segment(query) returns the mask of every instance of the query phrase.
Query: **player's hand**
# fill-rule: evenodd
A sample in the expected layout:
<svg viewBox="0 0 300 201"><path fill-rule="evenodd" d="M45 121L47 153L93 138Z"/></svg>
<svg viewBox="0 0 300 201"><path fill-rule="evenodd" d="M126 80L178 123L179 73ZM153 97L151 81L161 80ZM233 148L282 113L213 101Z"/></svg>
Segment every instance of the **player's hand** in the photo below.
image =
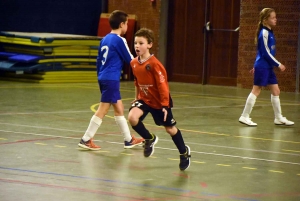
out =
<svg viewBox="0 0 300 201"><path fill-rule="evenodd" d="M162 112L164 112L164 120L165 122L167 117L167 113L168 113L166 108L162 108Z"/></svg>
<svg viewBox="0 0 300 201"><path fill-rule="evenodd" d="M285 71L286 67L282 64L281 63L279 67L281 71Z"/></svg>
<svg viewBox="0 0 300 201"><path fill-rule="evenodd" d="M249 72L252 74L254 74L255 70L253 67Z"/></svg>

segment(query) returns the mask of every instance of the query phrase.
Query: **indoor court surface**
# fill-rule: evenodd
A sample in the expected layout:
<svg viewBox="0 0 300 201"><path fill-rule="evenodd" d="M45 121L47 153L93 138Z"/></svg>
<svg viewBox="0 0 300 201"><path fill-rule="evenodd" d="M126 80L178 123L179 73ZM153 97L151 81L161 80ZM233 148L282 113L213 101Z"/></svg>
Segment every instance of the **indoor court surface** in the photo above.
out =
<svg viewBox="0 0 300 201"><path fill-rule="evenodd" d="M85 151L77 146L84 133L94 112L97 108L100 95L97 83L53 84L41 84L0 81L0 201L28 200L59 201L90 200L119 201L138 201L142 200L161 201L197 200L208 201L300 201L300 95L295 93L281 93L280 99L284 116L295 122L295 126L275 126L269 91L265 89L258 98L251 116L257 127L248 127L238 122L250 89L179 83L170 83L171 94L174 102L173 113L186 143L191 149L191 166L185 171L178 170L179 154L171 138L162 127L156 127L150 114L144 121L147 128L159 137L153 156L144 159L142 146L124 150L123 138L114 121L112 108L95 136L95 142L103 148L98 151ZM134 95L133 82L121 82L121 90L126 116Z"/></svg>

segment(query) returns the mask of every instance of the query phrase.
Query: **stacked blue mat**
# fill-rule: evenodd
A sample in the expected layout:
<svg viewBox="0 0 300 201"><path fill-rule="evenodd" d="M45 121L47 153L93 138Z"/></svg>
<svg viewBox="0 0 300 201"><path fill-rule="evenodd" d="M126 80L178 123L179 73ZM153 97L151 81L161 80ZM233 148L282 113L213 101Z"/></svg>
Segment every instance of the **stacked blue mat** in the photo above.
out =
<svg viewBox="0 0 300 201"><path fill-rule="evenodd" d="M0 71L5 72L29 73L35 73L53 71L76 71L80 70L85 71L95 71L96 67L96 59L98 52L98 48L101 38L96 36L73 35L67 34L43 33L10 32L1 31L0 34Z"/></svg>

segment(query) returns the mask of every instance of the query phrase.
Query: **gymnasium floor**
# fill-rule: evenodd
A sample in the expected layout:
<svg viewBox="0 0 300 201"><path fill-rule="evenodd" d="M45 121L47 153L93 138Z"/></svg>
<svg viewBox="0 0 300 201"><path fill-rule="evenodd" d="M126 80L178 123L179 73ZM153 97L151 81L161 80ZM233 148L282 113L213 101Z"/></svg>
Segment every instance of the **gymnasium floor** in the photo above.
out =
<svg viewBox="0 0 300 201"><path fill-rule="evenodd" d="M141 146L128 150L123 149L123 139L114 122L112 109L95 136L96 143L103 148L99 151L87 151L80 149L77 145L85 131L99 100L98 84L37 84L0 81L0 201L28 200L59 201L96 200L115 201L166 200L175 201L180 200L225 201L229 200L242 201L300 201L300 95L293 93L281 93L283 115L296 123L293 127L275 126L269 91L265 90L258 99L252 113L253 121L259 124L257 128L244 126L238 120L250 90L231 87L205 86L193 84L169 83L174 103L173 113L183 134L186 144L191 147L192 160L190 168L183 172L178 169L179 157L175 146L162 127L155 126L150 115L144 121L148 129L160 137L152 157L144 159ZM134 96L133 82L121 82L121 91L127 117L130 103Z"/></svg>

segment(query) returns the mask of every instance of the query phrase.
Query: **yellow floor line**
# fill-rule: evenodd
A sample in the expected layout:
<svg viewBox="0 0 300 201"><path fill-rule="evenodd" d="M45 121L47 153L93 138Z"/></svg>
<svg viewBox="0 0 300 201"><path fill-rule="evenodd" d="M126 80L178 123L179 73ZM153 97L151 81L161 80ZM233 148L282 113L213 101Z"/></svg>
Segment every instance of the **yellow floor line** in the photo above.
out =
<svg viewBox="0 0 300 201"><path fill-rule="evenodd" d="M152 158L157 158L159 157L151 156L149 157Z"/></svg>
<svg viewBox="0 0 300 201"><path fill-rule="evenodd" d="M285 173L281 171L269 170L269 172L280 173Z"/></svg>
<svg viewBox="0 0 300 201"><path fill-rule="evenodd" d="M217 164L218 166L222 166L227 167L232 165L221 164Z"/></svg>
<svg viewBox="0 0 300 201"><path fill-rule="evenodd" d="M34 143L37 145L46 145L48 144L40 143Z"/></svg>
<svg viewBox="0 0 300 201"><path fill-rule="evenodd" d="M67 146L55 145L53 146L61 148L63 148Z"/></svg>
<svg viewBox="0 0 300 201"><path fill-rule="evenodd" d="M127 155L135 155L133 154L122 153L120 154Z"/></svg>
<svg viewBox="0 0 300 201"><path fill-rule="evenodd" d="M170 160L178 160L180 159L168 158Z"/></svg>
<svg viewBox="0 0 300 201"><path fill-rule="evenodd" d="M195 161L190 161L194 163L203 164L207 162Z"/></svg>
<svg viewBox="0 0 300 201"><path fill-rule="evenodd" d="M258 168L245 167L241 167L245 169L256 170Z"/></svg>

